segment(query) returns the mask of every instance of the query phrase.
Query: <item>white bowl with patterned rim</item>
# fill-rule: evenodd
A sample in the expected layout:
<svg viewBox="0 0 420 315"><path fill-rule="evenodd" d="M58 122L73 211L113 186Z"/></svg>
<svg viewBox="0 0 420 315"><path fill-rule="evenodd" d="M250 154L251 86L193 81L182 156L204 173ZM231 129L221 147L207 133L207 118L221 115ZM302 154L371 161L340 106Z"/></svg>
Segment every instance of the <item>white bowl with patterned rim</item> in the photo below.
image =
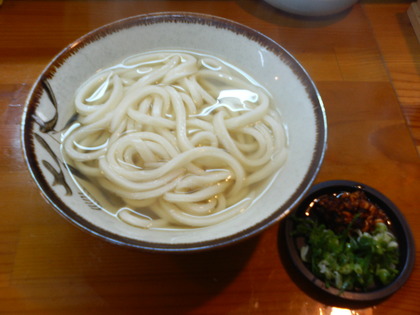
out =
<svg viewBox="0 0 420 315"><path fill-rule="evenodd" d="M60 52L44 70L34 85L27 100L22 122L22 139L24 155L31 174L43 195L58 212L82 229L113 243L146 250L168 252L197 251L225 246L253 236L279 221L300 201L311 185L321 166L326 148L327 130L326 116L320 96L313 82L301 65L282 47L262 34L241 24L221 18L202 14L177 12L148 14L124 19L97 29L80 38ZM76 90L84 81L98 70L116 63L125 57L147 51L164 49L192 50L219 57L242 69L267 88L279 108L287 127L289 147L288 158L279 175L261 198L254 202L250 208L228 220L208 227L176 230L142 229L127 224L101 210L82 193L68 171L60 149L61 133L74 116L73 100Z"/></svg>

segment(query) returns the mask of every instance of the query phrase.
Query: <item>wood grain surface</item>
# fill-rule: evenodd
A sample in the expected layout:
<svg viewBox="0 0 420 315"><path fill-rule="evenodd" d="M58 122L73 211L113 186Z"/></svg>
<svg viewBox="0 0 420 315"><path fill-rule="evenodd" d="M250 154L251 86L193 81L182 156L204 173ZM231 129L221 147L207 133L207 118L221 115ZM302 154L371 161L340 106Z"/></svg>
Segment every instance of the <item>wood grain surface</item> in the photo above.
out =
<svg viewBox="0 0 420 315"><path fill-rule="evenodd" d="M326 18L303 18L284 13L259 0L171 1L44 0L36 1L4 0L0 10L0 314L30 313L41 314L329 314L418 314L420 310L420 263L418 258L412 276L399 291L377 305L337 305L336 301L321 298L297 281L282 252L284 248L277 224L252 239L220 250L184 255L152 254L116 246L105 242L80 230L65 220L42 198L26 167L20 144L20 121L26 98L34 81L51 59L65 47L83 34L103 25L128 16L158 11L190 11L217 15L240 22L265 34L284 46L307 70L317 85L324 102L328 119L329 136L326 157L316 182L334 179L347 179L362 182L376 188L386 195L399 207L411 226L416 243L420 244L419 190L420 186L420 91L420 47L406 13L411 1L383 0L362 1L346 12Z"/></svg>

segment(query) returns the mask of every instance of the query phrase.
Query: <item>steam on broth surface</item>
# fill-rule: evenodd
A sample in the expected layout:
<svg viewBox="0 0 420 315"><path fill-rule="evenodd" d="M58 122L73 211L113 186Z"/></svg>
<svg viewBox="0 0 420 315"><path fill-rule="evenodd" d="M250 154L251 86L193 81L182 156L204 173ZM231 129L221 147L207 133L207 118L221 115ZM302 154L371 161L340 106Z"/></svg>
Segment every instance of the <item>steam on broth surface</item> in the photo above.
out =
<svg viewBox="0 0 420 315"><path fill-rule="evenodd" d="M131 56L120 63L97 73L85 82L78 90L75 97L75 110L78 114L78 121L63 134L62 150L71 170L77 170L74 177L91 199L107 212L128 224L144 228L202 227L219 223L245 210L261 194L287 158L287 139L284 124L268 92L250 77L233 66L217 58L192 52L170 51L159 51Z"/></svg>

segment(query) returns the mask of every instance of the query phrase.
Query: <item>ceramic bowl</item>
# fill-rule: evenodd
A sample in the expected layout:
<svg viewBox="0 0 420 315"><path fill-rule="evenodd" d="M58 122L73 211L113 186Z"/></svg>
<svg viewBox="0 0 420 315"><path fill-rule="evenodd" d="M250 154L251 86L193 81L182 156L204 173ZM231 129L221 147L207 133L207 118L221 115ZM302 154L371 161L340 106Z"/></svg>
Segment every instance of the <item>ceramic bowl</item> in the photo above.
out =
<svg viewBox="0 0 420 315"><path fill-rule="evenodd" d="M404 216L393 202L379 191L365 184L359 182L344 180L334 180L317 184L312 187L307 195L282 224L283 228L279 237L283 240L288 252L287 256L290 260L293 266L293 272L298 272L302 277L296 277L296 279L302 286L306 290L317 297L327 301L326 303L357 303L352 305L372 305L378 303L391 295L401 288L408 279L411 274L414 267L415 257L415 246L413 236L409 225ZM323 281L312 274L309 265L303 262L300 255L300 249L303 245L302 239L293 235L296 224L293 217L305 217L305 213L311 207L311 203L317 198L323 195L339 194L343 192L354 192L357 191L362 191L370 201L384 211L389 220L389 229L395 236L398 242L400 255L397 269L399 272L392 282L387 285L373 287L364 291L360 290L342 291L332 286L326 286Z"/></svg>
<svg viewBox="0 0 420 315"><path fill-rule="evenodd" d="M271 5L277 8L290 13L305 16L325 16L339 13L348 9L355 4L359 0L263 0Z"/></svg>
<svg viewBox="0 0 420 315"><path fill-rule="evenodd" d="M326 146L327 132L325 112L320 96L313 82L301 65L284 48L262 34L241 24L218 17L199 14L178 12L141 15L121 20L99 28L78 39L58 54L44 70L34 85L27 100L22 123L22 139L24 152L29 169L41 192L58 212L82 229L113 243L147 250L171 252L204 250L231 244L254 235L281 219L304 195L317 174L322 162ZM60 133L74 114L73 99L76 89L89 77L100 69L115 64L128 56L148 51L162 49L191 50L217 56L244 70L265 86L273 96L287 126L290 153L281 173L265 194L246 211L225 222L205 228L170 231L140 229L126 224L103 212L85 196L72 179L65 166L60 149Z"/></svg>

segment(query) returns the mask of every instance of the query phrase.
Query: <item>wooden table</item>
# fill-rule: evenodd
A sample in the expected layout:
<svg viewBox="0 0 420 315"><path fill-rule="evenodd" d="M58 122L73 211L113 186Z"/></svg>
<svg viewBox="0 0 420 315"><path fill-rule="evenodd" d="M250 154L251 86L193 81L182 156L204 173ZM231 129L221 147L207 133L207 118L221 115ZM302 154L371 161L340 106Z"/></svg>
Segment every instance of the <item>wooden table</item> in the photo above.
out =
<svg viewBox="0 0 420 315"><path fill-rule="evenodd" d="M0 8L0 263L0 313L31 313L48 314L106 313L166 314L177 313L202 314L350 314L350 309L355 309L352 314L407 314L420 312L420 263L418 259L411 277L401 290L379 305L367 307L356 305L341 308L317 299L301 290L286 271L278 250L278 224L249 241L217 251L183 255L145 253L109 244L82 231L67 222L44 201L26 169L20 146L20 120L25 101L32 84L51 58L67 45L85 33L102 25L128 16L157 11L189 11L213 14L234 20L256 29L280 43L295 56L309 72L319 89L326 107L329 127L329 146L317 182L333 179L347 179L359 181L379 189L398 205L411 226L416 242L420 245L420 218L419 214L420 160L416 147L420 148L420 46L410 25L406 12L410 2L391 0L362 1L347 12L329 18L313 19L290 16L258 0L214 1L116 1L96 0L31 1L5 0Z"/></svg>

